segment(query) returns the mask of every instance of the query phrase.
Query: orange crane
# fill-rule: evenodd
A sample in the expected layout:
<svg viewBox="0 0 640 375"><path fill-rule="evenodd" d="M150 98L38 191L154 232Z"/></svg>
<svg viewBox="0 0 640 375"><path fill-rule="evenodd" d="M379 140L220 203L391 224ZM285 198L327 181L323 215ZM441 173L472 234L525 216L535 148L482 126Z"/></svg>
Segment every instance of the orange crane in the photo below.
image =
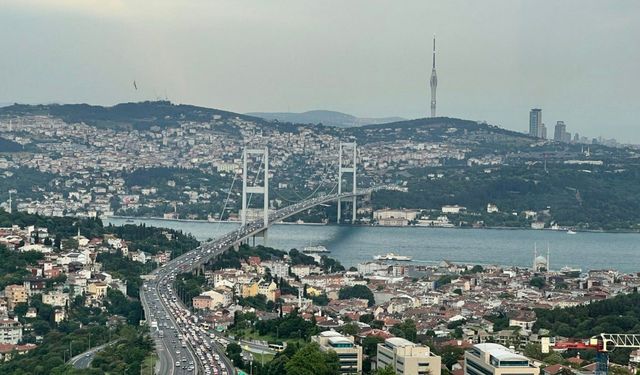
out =
<svg viewBox="0 0 640 375"><path fill-rule="evenodd" d="M548 337L542 338L542 353L549 353L549 349L552 347L557 350L566 350L571 349L582 350L591 349L596 350L596 375L607 375L608 371L608 353L617 348L640 348L640 334L613 334L601 333L600 335L594 336L586 341L563 341L555 342L552 346Z"/></svg>

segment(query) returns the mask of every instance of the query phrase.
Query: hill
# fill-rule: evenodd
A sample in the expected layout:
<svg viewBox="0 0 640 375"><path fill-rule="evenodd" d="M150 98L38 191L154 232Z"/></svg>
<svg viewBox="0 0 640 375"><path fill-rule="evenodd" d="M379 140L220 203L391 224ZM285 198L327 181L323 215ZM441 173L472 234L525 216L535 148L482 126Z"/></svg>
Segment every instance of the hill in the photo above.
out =
<svg viewBox="0 0 640 375"><path fill-rule="evenodd" d="M123 103L108 107L85 104L47 104L33 105L15 104L0 108L0 116L48 115L59 118L68 123L74 123L83 122L92 126L112 128L126 128L147 129L152 126L171 127L178 126L180 121L209 121L215 118L224 119L238 118L263 123L262 119L232 112L190 105L176 104L166 101L147 101L135 103Z"/></svg>
<svg viewBox="0 0 640 375"><path fill-rule="evenodd" d="M256 112L248 113L248 115L262 118L268 121L274 121L294 123L305 124L316 124L321 123L324 125L344 128L361 126L369 124L379 124L404 120L398 117L376 118L361 118L348 114L340 112L324 110L313 110L301 113L281 112Z"/></svg>

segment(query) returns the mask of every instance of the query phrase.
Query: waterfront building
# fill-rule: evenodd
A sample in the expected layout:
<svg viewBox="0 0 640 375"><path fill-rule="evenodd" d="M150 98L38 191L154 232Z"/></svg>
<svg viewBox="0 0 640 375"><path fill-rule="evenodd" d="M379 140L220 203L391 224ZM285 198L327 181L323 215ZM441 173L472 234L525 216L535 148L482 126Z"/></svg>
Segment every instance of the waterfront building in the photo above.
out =
<svg viewBox="0 0 640 375"><path fill-rule="evenodd" d="M319 333L317 336L311 336L311 341L315 342L319 345L321 350L325 352L330 351L336 352L340 363L340 374L358 374L362 372L362 360L363 356L362 347L355 344L353 336L345 336L335 331L330 330Z"/></svg>
<svg viewBox="0 0 640 375"><path fill-rule="evenodd" d="M403 338L398 338L394 337L385 339L384 343L377 344L377 368L384 368L388 366L392 367L397 375L421 375L425 374L436 375L441 375L441 357L432 354L428 346L419 345Z"/></svg>
<svg viewBox="0 0 640 375"><path fill-rule="evenodd" d="M471 349L467 350L464 355L464 375L471 375L540 375L540 369L534 365L527 357L517 354L502 345L493 343L483 343L474 345Z"/></svg>

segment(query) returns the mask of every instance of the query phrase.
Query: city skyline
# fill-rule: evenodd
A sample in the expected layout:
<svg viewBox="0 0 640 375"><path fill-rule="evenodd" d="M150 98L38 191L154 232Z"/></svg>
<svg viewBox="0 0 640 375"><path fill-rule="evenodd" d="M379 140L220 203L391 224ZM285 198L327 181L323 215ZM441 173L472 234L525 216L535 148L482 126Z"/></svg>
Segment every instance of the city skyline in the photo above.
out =
<svg viewBox="0 0 640 375"><path fill-rule="evenodd" d="M438 53L440 73L438 115L482 121L526 133L528 109L536 107L543 108L550 125L560 119L588 137L615 137L624 142L640 143L635 112L639 80L633 63L640 58L640 50L631 48L640 33L640 26L634 21L640 13L640 5L631 1L608 4L597 2L549 2L523 3L496 1L477 5L452 2L431 4L409 3L402 9L387 9L379 3L356 2L327 4L293 2L271 7L260 3L206 2L157 2L152 9L148 1L127 2L111 1L95 3L70 0L8 0L0 17L3 39L7 58L0 61L0 103L84 103L111 105L121 102L167 98L173 101L229 110L233 112L335 110L363 117L429 117L428 64L432 58L429 38L435 31L441 43ZM538 26L540 19L559 26L551 29ZM358 28L351 27L355 16L363 20Z"/></svg>

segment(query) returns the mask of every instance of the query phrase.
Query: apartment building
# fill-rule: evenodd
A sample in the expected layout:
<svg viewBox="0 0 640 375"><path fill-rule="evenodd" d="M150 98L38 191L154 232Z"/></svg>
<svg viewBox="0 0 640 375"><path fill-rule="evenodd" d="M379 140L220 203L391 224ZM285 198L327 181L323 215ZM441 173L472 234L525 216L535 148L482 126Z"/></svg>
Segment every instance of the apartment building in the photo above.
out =
<svg viewBox="0 0 640 375"><path fill-rule="evenodd" d="M386 339L384 343L377 344L377 368L384 368L389 366L394 369L395 373L399 375L441 375L441 357L432 354L428 346L419 345L403 338L398 338L395 337Z"/></svg>
<svg viewBox="0 0 640 375"><path fill-rule="evenodd" d="M362 360L363 356L362 347L355 344L353 336L345 336L335 331L325 331L311 337L312 342L318 343L322 351L335 351L338 357L340 364L340 374L361 374L362 370Z"/></svg>
<svg viewBox="0 0 640 375"><path fill-rule="evenodd" d="M464 375L540 375L540 369L534 365L527 357L517 354L502 345L493 343L475 344L472 348L465 352L464 359Z"/></svg>

